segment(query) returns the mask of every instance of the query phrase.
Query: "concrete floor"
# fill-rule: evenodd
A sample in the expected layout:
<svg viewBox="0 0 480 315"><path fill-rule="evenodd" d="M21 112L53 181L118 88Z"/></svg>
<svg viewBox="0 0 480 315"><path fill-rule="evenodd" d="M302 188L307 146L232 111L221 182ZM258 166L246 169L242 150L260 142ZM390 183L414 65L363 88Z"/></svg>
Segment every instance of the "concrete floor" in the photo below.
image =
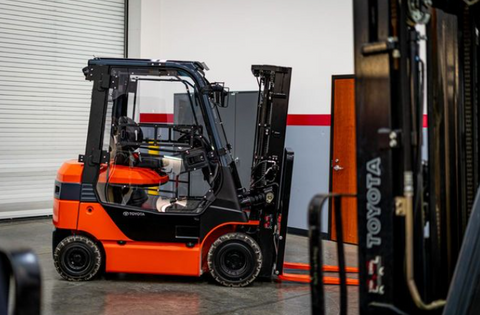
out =
<svg viewBox="0 0 480 315"><path fill-rule="evenodd" d="M138 314L172 314L176 315L215 314L311 314L309 286L305 284L270 282L255 282L252 286L245 288L227 288L214 284L203 278L193 278L147 275L108 274L101 279L93 281L76 283L64 281L57 273L53 265L51 250L51 232L53 228L50 218L24 221L0 222L0 243L28 247L34 249L38 256L41 264L43 283L43 314L103 314L107 315ZM287 240L286 261L297 262L308 262L308 238L289 234ZM339 291L337 286L325 286L327 314L339 314ZM356 287L349 287L349 314L358 314L358 291ZM336 254L335 243L325 241L325 264L336 264L335 259ZM356 247L346 245L346 259L349 266L356 266Z"/></svg>

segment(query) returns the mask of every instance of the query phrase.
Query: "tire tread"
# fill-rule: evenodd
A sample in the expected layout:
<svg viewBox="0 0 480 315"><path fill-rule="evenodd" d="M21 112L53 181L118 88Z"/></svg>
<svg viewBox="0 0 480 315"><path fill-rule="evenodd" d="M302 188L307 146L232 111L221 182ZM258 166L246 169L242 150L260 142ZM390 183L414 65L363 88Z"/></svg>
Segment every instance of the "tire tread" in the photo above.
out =
<svg viewBox="0 0 480 315"><path fill-rule="evenodd" d="M64 238L55 248L53 256L54 262L55 267L60 276L66 280L71 281L87 281L92 279L97 276L101 268L102 264L102 253L98 245L94 241L89 238L85 236L79 235L71 235ZM94 267L87 275L81 276L72 276L65 272L61 267L60 258L61 260L61 251L69 244L74 242L81 242L88 246L88 247L92 249L95 257L95 262Z"/></svg>
<svg viewBox="0 0 480 315"><path fill-rule="evenodd" d="M260 272L262 266L263 260L261 249L257 242L250 236L244 233L236 232L228 233L221 236L212 244L208 252L207 261L210 274L216 282L224 286L229 287L244 287L250 285L257 277ZM233 283L222 278L215 270L214 258L216 249L222 244L228 241L232 241L233 240L240 241L245 243L249 245L253 251L255 255L256 259L255 264L255 269L252 275L240 282Z"/></svg>

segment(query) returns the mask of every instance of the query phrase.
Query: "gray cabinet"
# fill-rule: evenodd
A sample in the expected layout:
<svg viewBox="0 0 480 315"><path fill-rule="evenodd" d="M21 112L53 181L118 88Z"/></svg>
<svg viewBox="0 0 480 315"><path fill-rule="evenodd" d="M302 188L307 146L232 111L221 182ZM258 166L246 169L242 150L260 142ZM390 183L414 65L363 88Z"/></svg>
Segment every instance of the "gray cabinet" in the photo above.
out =
<svg viewBox="0 0 480 315"><path fill-rule="evenodd" d="M228 141L232 147L232 156L236 163L239 174L243 187L249 188L250 175L252 163L253 153L258 96L258 91L247 91L243 92L229 92L228 107L219 109ZM185 123L187 124L192 123L191 110L182 110L183 107L190 106L186 94L175 94L174 104L177 107L174 122L180 124Z"/></svg>
<svg viewBox="0 0 480 315"><path fill-rule="evenodd" d="M249 187L250 177L253 155L255 133L258 96L258 92L237 92L231 94L230 98L235 100L235 108L230 109L230 111L235 113L235 134L234 139L230 140L233 147L233 154L243 187Z"/></svg>

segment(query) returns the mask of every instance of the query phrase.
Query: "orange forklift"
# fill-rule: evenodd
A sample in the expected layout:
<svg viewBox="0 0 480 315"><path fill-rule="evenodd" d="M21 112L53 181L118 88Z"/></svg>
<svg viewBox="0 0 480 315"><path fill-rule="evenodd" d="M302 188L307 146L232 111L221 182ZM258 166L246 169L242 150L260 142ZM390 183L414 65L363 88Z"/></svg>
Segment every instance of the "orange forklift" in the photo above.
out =
<svg viewBox="0 0 480 315"><path fill-rule="evenodd" d="M283 274L285 246L294 152L284 148L291 73L291 68L274 66L252 66L252 72L258 81L259 89L251 180L247 188L242 186L220 116L218 108L227 106L228 89L221 83L210 83L205 77L206 65L200 62L95 58L83 70L86 80L93 81L92 99L85 154L63 164L58 172L55 184L53 248L53 256L56 269L63 278L72 281L91 280L102 272L199 276L208 273L220 284L233 287L247 286L258 277L268 278ZM155 123L142 122L141 115L152 112L166 120Z"/></svg>

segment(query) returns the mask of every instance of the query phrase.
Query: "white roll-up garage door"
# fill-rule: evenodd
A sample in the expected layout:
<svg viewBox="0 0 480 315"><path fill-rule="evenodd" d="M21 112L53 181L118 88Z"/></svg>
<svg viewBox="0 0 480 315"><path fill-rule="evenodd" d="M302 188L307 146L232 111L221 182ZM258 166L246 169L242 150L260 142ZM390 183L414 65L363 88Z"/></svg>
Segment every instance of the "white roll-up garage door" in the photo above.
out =
<svg viewBox="0 0 480 315"><path fill-rule="evenodd" d="M76 158L84 153L92 83L84 80L82 69L93 56L108 57L124 57L125 29L124 0L0 0L0 219L50 214L52 213L53 188L56 172L63 161Z"/></svg>

